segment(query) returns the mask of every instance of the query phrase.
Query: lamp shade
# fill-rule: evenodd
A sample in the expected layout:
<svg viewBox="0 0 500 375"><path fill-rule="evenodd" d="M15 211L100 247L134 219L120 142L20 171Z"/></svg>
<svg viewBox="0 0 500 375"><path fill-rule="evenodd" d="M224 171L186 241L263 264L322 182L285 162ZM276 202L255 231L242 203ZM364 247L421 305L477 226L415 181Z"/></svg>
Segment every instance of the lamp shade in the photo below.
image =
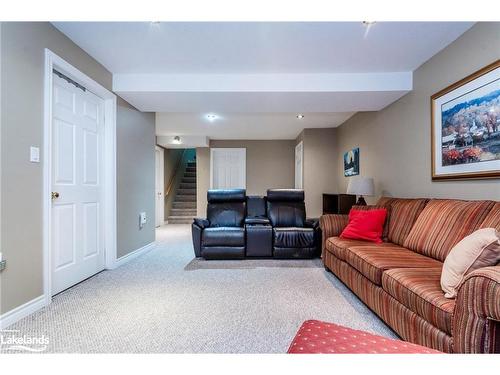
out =
<svg viewBox="0 0 500 375"><path fill-rule="evenodd" d="M348 185L347 192L349 194L359 195L364 196L374 196L374 182L373 178L357 176L358 177L351 177Z"/></svg>

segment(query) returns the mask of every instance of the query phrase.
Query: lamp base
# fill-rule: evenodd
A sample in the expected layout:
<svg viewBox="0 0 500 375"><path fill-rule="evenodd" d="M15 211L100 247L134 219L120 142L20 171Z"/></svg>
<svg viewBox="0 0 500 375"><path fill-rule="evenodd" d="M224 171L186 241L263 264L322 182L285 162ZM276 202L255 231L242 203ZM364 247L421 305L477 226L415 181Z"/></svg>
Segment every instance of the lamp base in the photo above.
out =
<svg viewBox="0 0 500 375"><path fill-rule="evenodd" d="M363 196L360 195L357 200L356 205L364 206L368 205L367 204Z"/></svg>

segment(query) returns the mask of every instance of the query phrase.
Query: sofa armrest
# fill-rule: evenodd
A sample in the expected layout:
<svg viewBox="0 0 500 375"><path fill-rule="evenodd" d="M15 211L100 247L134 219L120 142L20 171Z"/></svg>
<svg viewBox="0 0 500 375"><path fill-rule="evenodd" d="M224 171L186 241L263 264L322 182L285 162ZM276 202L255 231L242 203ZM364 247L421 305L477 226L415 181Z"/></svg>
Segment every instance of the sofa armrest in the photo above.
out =
<svg viewBox="0 0 500 375"><path fill-rule="evenodd" d="M348 215L332 214L322 215L319 222L323 233L326 238L334 237L335 236L339 236L348 223Z"/></svg>
<svg viewBox="0 0 500 375"><path fill-rule="evenodd" d="M454 352L465 353L500 353L500 265L495 266L485 267L474 271L467 275L459 288L456 300L456 304L452 326L453 342Z"/></svg>
<svg viewBox="0 0 500 375"><path fill-rule="evenodd" d="M202 229L209 227L210 223L209 220L201 218L194 218L193 221L193 223L200 227Z"/></svg>
<svg viewBox="0 0 500 375"><path fill-rule="evenodd" d="M320 226L322 233L322 258L324 258L325 244L327 239L335 236L339 236L348 223L348 215L332 214L322 215L319 220Z"/></svg>

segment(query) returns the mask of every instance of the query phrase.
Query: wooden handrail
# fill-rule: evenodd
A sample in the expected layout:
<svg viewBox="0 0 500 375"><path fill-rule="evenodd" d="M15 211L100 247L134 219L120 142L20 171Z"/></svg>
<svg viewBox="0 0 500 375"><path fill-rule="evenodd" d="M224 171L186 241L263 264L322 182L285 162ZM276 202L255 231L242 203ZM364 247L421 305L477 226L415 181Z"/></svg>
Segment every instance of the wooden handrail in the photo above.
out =
<svg viewBox="0 0 500 375"><path fill-rule="evenodd" d="M181 166L184 159L184 156L187 150L185 149L184 149L171 176L169 182L165 191L165 197L168 196L173 186L175 179L176 176Z"/></svg>

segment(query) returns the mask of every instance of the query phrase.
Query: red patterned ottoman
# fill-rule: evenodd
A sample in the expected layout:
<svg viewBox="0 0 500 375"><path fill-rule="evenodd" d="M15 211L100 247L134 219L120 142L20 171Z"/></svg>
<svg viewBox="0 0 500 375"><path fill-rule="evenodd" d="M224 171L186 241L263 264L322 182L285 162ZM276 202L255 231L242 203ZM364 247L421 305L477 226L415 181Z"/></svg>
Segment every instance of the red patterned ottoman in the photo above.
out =
<svg viewBox="0 0 500 375"><path fill-rule="evenodd" d="M288 353L319 354L339 353L364 354L376 353L385 354L395 353L402 354L414 353L433 354L442 353L438 351L414 344L399 340L387 338L362 331L352 329L331 323L314 320L306 320L299 329L288 350Z"/></svg>

